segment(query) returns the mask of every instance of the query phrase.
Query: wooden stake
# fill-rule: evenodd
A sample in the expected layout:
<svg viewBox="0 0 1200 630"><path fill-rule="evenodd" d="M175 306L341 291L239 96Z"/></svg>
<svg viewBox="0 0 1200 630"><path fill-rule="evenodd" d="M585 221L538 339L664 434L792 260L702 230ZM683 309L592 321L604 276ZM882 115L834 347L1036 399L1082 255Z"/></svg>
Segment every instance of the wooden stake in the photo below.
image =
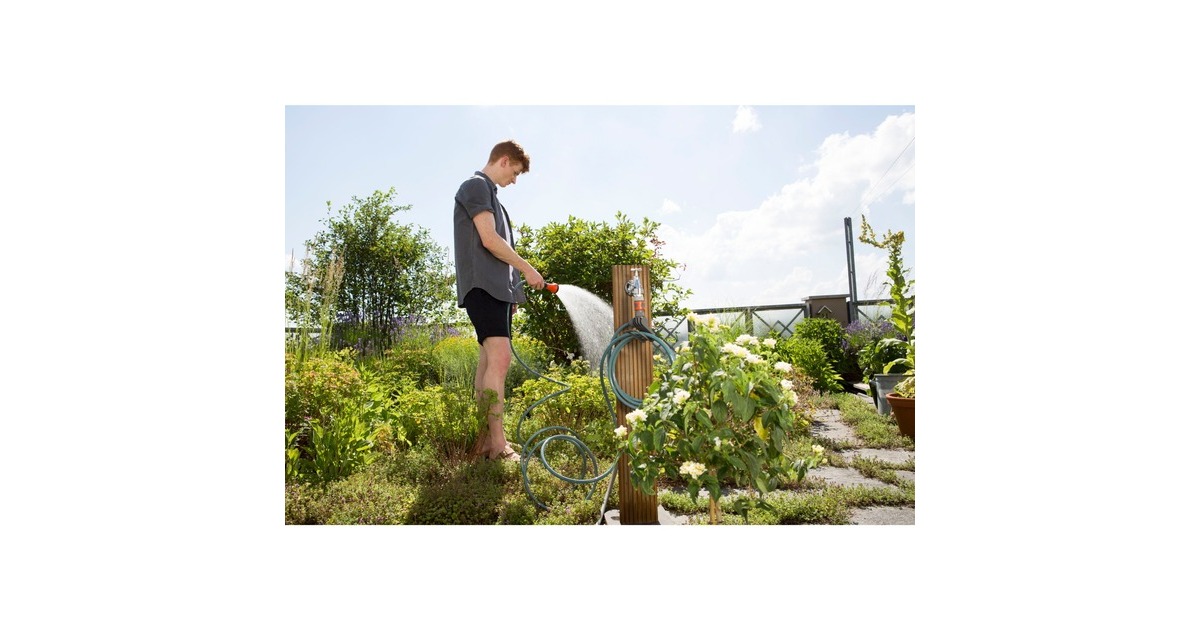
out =
<svg viewBox="0 0 1200 630"><path fill-rule="evenodd" d="M653 378L653 343L640 339L629 342L615 359L615 377L620 388L633 398L644 398ZM620 521L622 525L643 524L658 524L658 514L657 493L644 494L633 487L630 477L628 455L622 455L617 467ZM650 326L651 314L650 281L648 267L640 265L614 265L613 269L613 299L614 331L633 318L633 300L625 291L625 282L633 278L633 269L638 268L645 302L646 322ZM617 406L618 421L620 426L628 426L625 419L627 413L634 411L618 401Z"/></svg>

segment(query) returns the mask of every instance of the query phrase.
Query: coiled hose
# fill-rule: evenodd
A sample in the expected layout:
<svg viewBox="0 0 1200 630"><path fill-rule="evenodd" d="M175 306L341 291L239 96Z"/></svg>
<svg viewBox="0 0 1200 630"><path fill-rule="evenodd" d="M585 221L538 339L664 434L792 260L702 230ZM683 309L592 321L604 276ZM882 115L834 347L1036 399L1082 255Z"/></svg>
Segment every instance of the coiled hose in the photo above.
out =
<svg viewBox="0 0 1200 630"><path fill-rule="evenodd" d="M528 406L521 415L516 428L516 441L521 444L521 471L525 491L532 502L540 509L547 510L548 506L538 499L532 491L528 474L529 463L536 454L543 467L555 478L574 485L591 485L584 499L591 499L600 480L609 475L609 482L601 507L597 525L601 524L615 477L612 473L618 464L616 459L604 472L600 472L596 456L573 429L559 425L543 427L522 441L522 425L537 406L570 390L568 384L541 374L524 362L513 345L510 331L510 345L513 355L524 368L536 376L564 387L547 395ZM627 344L637 339L653 342L667 358L668 362L674 362L675 353L671 345L648 329L640 320L631 320L617 329L603 353L600 363L600 377L602 390L614 429L619 425L609 388L618 401L631 409L641 408L642 399L633 397L620 388L615 377L616 358ZM566 476L548 463L546 454L548 446L557 441L563 441L573 446L581 461L579 477Z"/></svg>

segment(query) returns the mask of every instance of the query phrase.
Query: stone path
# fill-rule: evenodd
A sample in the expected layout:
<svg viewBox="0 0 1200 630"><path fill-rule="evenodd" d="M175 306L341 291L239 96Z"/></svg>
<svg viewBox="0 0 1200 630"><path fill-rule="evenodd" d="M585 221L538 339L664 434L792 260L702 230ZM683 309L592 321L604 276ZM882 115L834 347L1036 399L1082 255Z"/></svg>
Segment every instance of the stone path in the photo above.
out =
<svg viewBox="0 0 1200 630"><path fill-rule="evenodd" d="M915 509L910 507L874 506L850 510L850 524L875 525L915 525ZM828 439L862 445L853 430L840 420L840 413L836 410L821 410L814 417L812 428L813 434ZM887 483L866 477L853 468L841 468L830 466L823 466L808 471L808 477L822 479L831 485L877 487L889 487ZM886 463L899 464L915 461L915 452L899 449L855 448L838 452L848 462L857 459L875 459ZM915 471L895 471L897 477L915 483Z"/></svg>
<svg viewBox="0 0 1200 630"><path fill-rule="evenodd" d="M899 449L884 449L864 448L851 427L841 421L838 410L821 410L815 415L811 429L814 435L830 440L852 444L858 447L837 452L848 462L858 458L873 459L892 464L903 464L915 460L915 452ZM856 525L915 525L915 508L905 506L873 506L851 510L850 523ZM840 486L889 487L887 483L864 476L853 468L845 467L824 466L808 470L807 478L824 480L827 484ZM659 524L668 525L687 524L689 520L687 515L676 515L659 506ZM606 524L615 525L619 524L618 510L613 510L605 515ZM897 477L915 483L915 472L896 470ZM707 519L707 514L698 518Z"/></svg>

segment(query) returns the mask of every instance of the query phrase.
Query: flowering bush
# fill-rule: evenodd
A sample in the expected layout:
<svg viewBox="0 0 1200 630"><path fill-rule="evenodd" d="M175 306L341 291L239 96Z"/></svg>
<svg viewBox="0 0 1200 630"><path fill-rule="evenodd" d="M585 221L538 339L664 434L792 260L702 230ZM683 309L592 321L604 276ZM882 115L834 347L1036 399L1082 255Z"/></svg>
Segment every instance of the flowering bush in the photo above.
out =
<svg viewBox="0 0 1200 630"><path fill-rule="evenodd" d="M362 379L354 364L352 351L348 349L337 352L322 352L312 353L303 361L292 353L285 354L285 422L289 429L297 428L309 417L326 417L339 411L361 391Z"/></svg>
<svg viewBox="0 0 1200 630"><path fill-rule="evenodd" d="M707 489L711 499L720 499L722 483L754 487L761 494L777 488L781 480L801 478L809 467L819 464L823 455L818 451L792 463L783 454L787 433L796 421L793 406L797 403L792 366L778 359L773 338L764 340L737 332L713 318L689 315L696 328L670 365L660 365L641 408L627 414L631 480L640 491L652 494L655 481L661 474L685 479L693 501L702 487Z"/></svg>

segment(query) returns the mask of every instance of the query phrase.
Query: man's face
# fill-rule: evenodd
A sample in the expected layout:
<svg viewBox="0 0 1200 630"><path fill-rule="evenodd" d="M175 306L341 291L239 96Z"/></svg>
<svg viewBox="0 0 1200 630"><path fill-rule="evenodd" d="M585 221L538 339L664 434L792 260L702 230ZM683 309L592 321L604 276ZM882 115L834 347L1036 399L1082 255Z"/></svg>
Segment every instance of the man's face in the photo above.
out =
<svg viewBox="0 0 1200 630"><path fill-rule="evenodd" d="M496 182L498 186L505 187L511 184L515 184L517 177L523 173L523 165L518 161L509 160L506 156L501 163L501 174L498 181Z"/></svg>

